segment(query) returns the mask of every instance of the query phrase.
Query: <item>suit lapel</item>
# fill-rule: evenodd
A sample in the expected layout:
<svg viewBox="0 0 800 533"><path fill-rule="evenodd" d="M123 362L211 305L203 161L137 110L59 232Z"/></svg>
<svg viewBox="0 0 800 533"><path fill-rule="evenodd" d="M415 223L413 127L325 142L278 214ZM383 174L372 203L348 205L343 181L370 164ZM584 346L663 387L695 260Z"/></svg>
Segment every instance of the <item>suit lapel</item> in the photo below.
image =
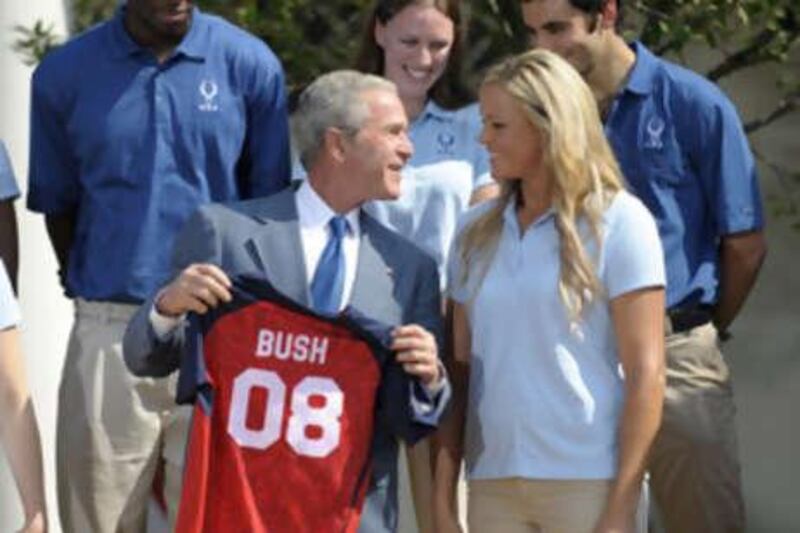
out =
<svg viewBox="0 0 800 533"><path fill-rule="evenodd" d="M399 320L397 306L394 293L394 272L386 263L379 251L380 244L375 221L362 210L360 217L360 223L362 232L355 278L350 301L351 305L366 315L380 320L389 321Z"/></svg>
<svg viewBox="0 0 800 533"><path fill-rule="evenodd" d="M262 229L246 241L245 246L256 265L263 270L274 287L287 296L304 305L308 306L311 300L306 277L306 267L301 245L299 225L293 188L271 197L258 212L252 215L262 223Z"/></svg>

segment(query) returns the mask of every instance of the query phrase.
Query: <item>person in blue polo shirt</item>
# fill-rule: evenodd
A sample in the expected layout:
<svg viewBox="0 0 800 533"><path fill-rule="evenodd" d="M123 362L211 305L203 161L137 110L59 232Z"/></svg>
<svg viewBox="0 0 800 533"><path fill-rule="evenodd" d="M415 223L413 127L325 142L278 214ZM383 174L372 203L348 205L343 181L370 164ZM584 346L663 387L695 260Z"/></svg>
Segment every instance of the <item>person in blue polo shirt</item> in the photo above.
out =
<svg viewBox="0 0 800 533"><path fill-rule="evenodd" d="M750 293L766 253L761 201L754 160L735 107L716 86L695 73L658 58L639 42L628 45L619 34L620 0L522 0L522 12L534 46L551 49L571 62L592 88L604 118L606 131L631 190L644 202L656 219L665 254L667 279L667 388L662 425L649 462L652 489L668 531L682 533L743 531L745 523L734 419L733 393L728 368L718 346Z"/></svg>
<svg viewBox="0 0 800 533"><path fill-rule="evenodd" d="M200 204L266 195L286 187L289 174L288 130L283 69L278 60L264 43L221 19L201 13L190 0L130 0L110 19L48 55L34 73L32 84L31 143L29 209L44 213L67 295L76 301L76 318L61 381L58 410L57 467L60 517L65 531L138 531L143 529L152 477L165 442L167 502L171 510L177 502L170 466L182 460L184 419L176 414L167 382L136 379L128 373L121 358L120 343L127 320L137 306L168 278L170 253L176 232Z"/></svg>
<svg viewBox="0 0 800 533"><path fill-rule="evenodd" d="M0 139L0 258L5 264L12 287L16 288L18 260L18 236L14 202L20 193L17 186L12 166L4 144Z"/></svg>
<svg viewBox="0 0 800 533"><path fill-rule="evenodd" d="M461 0L379 0L374 2L363 31L356 64L358 70L383 76L396 85L410 122L409 133L415 151L404 168L401 195L397 200L369 202L364 208L382 223L415 242L436 260L439 270L441 287L446 286L447 258L455 231L457 218L473 203L497 195L497 186L490 176L488 154L478 140L481 124L478 109L461 78L466 26ZM423 532L432 529L431 491L432 484L427 440L409 450L410 470L418 524Z"/></svg>
<svg viewBox="0 0 800 533"><path fill-rule="evenodd" d="M356 66L361 71L384 76L396 85L410 122L409 134L414 146L414 154L404 169L401 197L393 202L371 202L366 209L386 225L415 242L436 259L443 283L446 275L447 256L456 226L456 219L470 204L496 195L498 189L489 172L488 154L478 141L481 124L479 113L471 94L461 79L465 25L460 1L382 0L376 2L365 26Z"/></svg>

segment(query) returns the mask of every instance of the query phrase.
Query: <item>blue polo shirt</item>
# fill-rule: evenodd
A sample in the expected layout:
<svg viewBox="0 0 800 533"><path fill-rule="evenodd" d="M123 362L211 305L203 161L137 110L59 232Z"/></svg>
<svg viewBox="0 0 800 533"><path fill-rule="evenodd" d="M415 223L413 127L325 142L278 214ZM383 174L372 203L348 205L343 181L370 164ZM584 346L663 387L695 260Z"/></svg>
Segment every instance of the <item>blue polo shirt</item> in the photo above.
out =
<svg viewBox="0 0 800 533"><path fill-rule="evenodd" d="M643 204L627 191L618 192L602 217L602 245L599 249L586 222L582 220L577 227L604 291L584 312L578 324L571 322L559 295L560 239L552 209L522 231L517 220L514 198L504 208L502 229L488 268L471 267L465 279L459 236L451 255L449 297L467 307L470 325L471 351L465 454L469 479L491 479L515 477L534 479L609 479L617 475L618 435L625 391L610 308L612 299L639 289L664 286L664 264L660 242L653 218ZM464 228L498 204L493 199L474 207L463 216L459 228Z"/></svg>
<svg viewBox="0 0 800 533"><path fill-rule="evenodd" d="M8 200L12 200L18 197L20 193L17 186L12 166L4 144L0 139L0 201Z"/></svg>
<svg viewBox="0 0 800 533"><path fill-rule="evenodd" d="M493 182L489 170L489 156L478 140L482 125L477 105L471 105L455 110L446 110L430 99L425 108L410 126L409 133L414 149L413 155L402 171L401 195L397 200L369 202L364 208L379 221L411 240L434 257L439 267L441 286L445 286L447 258L455 231L458 217L467 209L473 191Z"/></svg>
<svg viewBox="0 0 800 533"><path fill-rule="evenodd" d="M266 44L220 18L206 15L195 9L190 30L169 59L160 65L153 54L135 43L124 28L124 6L110 19L49 54L35 71L32 84L30 183L27 206L32 210L52 215L76 211L77 225L66 276L67 294L87 299L139 302L167 279L173 238L183 223L200 204L265 195L285 187L289 176L289 144L283 69Z"/></svg>
<svg viewBox="0 0 800 533"><path fill-rule="evenodd" d="M631 45L636 55L636 61L627 83L613 104L605 126L607 134L631 190L644 202L656 219L666 258L667 307L715 304L718 295L719 275L719 243L722 236L761 228L763 224L762 207L754 159L740 120L733 105L718 87L698 74L658 58L640 43L636 42Z"/></svg>

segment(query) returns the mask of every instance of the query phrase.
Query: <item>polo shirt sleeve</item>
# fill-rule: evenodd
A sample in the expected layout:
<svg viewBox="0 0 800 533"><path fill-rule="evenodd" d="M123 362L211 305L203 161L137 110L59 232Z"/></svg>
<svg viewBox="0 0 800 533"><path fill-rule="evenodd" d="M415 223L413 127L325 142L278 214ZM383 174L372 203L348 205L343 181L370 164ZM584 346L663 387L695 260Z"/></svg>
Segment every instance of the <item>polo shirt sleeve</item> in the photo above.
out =
<svg viewBox="0 0 800 533"><path fill-rule="evenodd" d="M681 122L691 125L686 133L691 140L689 159L698 175L707 198L719 236L758 229L763 226L762 204L754 158L740 119L735 108L728 98L715 86L703 79L695 88L693 104L682 106L685 111L692 113Z"/></svg>
<svg viewBox="0 0 800 533"><path fill-rule="evenodd" d="M29 178L27 202L29 209L48 214L59 214L72 210L78 204L80 196L79 168L73 157L65 121L65 105L67 89L60 76L56 76L52 71L53 65L46 60L37 68L32 80L31 106Z"/></svg>
<svg viewBox="0 0 800 533"><path fill-rule="evenodd" d="M20 314L18 305L14 296L14 294L2 260L0 260L0 331L17 325L20 321Z"/></svg>
<svg viewBox="0 0 800 533"><path fill-rule="evenodd" d="M476 103L467 107L468 115L468 129L470 137L474 140L474 151L472 160L473 172L473 192L484 186L495 183L490 172L490 164L488 152L480 141L480 137L483 125L478 106Z"/></svg>
<svg viewBox="0 0 800 533"><path fill-rule="evenodd" d="M252 60L252 72L249 76L246 145L238 166L241 194L243 199L265 196L285 188L289 183L291 171L288 117L284 72L279 61L269 49L265 47L255 51Z"/></svg>
<svg viewBox="0 0 800 533"><path fill-rule="evenodd" d="M637 199L628 193L620 192L615 197L605 216L607 227L604 237L600 276L609 300L629 292L649 287L666 286L664 255L655 221L645 206Z"/></svg>
<svg viewBox="0 0 800 533"><path fill-rule="evenodd" d="M12 166L5 147L2 141L0 141L0 201L11 200L16 198L20 195L16 182Z"/></svg>

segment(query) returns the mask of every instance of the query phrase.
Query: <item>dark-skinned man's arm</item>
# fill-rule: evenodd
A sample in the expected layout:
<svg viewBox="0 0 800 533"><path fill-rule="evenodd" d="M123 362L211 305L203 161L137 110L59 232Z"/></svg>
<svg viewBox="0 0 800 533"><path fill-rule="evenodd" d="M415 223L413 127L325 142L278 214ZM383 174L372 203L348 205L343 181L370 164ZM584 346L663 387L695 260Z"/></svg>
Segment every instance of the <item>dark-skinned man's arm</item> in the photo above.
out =
<svg viewBox="0 0 800 533"><path fill-rule="evenodd" d="M49 214L44 217L49 238L57 259L59 267L59 278L63 287L66 287L67 270L70 252L74 240L77 212L73 210L68 212L57 214Z"/></svg>
<svg viewBox="0 0 800 533"><path fill-rule="evenodd" d="M752 289L767 253L767 244L762 230L756 230L728 235L721 238L719 249L720 259L720 284L719 297L714 312L714 323L723 336L741 309Z"/></svg>

